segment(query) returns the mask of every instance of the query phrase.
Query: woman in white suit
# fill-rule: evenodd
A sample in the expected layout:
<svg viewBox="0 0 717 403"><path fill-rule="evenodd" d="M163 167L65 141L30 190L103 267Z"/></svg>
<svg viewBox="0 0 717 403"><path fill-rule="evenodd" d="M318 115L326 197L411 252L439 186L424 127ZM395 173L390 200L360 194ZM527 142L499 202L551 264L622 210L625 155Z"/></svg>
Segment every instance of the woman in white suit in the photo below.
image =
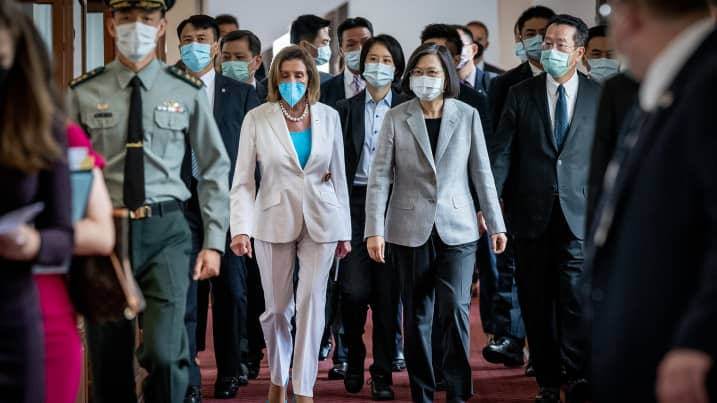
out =
<svg viewBox="0 0 717 403"><path fill-rule="evenodd" d="M342 133L338 115L334 109L319 103L319 76L312 57L299 47L292 46L282 50L274 59L268 81L268 102L250 111L242 124L236 170L231 191L231 218L232 250L239 256L253 254L249 237L254 237L254 246L264 292L266 309L260 318L266 341L271 380L268 396L269 403L285 402L292 353L291 318L296 312L296 335L292 377L294 392L299 403L313 401L313 388L317 374L319 348L325 321L324 312L327 281L334 256L342 258L350 252L351 227L344 161ZM299 263L299 278L295 297L292 280L297 256ZM259 190L256 194L255 171L258 167L261 178Z"/></svg>
<svg viewBox="0 0 717 403"><path fill-rule="evenodd" d="M417 48L408 62L402 84L405 93L414 94L416 98L393 108L385 115L367 187L365 235L369 254L373 260L384 262L384 243L389 242L393 262L401 280L404 309L404 348L413 402L433 402L435 383L433 361L441 362L448 402L465 402L472 396L471 368L469 361L469 324L470 291L477 241L479 237L479 217L484 216L495 253L502 253L506 244L505 227L499 205L479 114L473 107L452 98L459 93L459 81L453 60L446 47L428 44ZM432 359L431 339L434 304L438 312L443 356L436 360ZM478 200L473 199L471 187L475 190Z"/></svg>

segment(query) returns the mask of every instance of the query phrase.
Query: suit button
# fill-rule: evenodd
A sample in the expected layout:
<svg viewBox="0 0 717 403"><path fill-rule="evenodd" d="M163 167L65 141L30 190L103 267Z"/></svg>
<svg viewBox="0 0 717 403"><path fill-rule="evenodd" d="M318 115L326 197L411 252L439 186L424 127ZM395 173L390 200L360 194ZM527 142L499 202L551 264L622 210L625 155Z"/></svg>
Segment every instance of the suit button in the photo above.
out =
<svg viewBox="0 0 717 403"><path fill-rule="evenodd" d="M562 165L562 160L558 160L557 162L559 166Z"/></svg>
<svg viewBox="0 0 717 403"><path fill-rule="evenodd" d="M592 300L597 303L602 302L604 299L604 293L601 289L595 288L597 289L593 289L592 294Z"/></svg>

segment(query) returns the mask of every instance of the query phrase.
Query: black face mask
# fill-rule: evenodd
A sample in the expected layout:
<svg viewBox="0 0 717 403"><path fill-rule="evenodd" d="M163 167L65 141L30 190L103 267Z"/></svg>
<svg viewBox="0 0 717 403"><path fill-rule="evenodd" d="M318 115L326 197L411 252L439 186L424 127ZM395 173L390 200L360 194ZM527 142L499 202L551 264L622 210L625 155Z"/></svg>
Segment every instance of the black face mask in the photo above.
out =
<svg viewBox="0 0 717 403"><path fill-rule="evenodd" d="M478 50L475 56L475 58L479 58L483 56L485 49L481 44L476 42L476 44L478 48Z"/></svg>

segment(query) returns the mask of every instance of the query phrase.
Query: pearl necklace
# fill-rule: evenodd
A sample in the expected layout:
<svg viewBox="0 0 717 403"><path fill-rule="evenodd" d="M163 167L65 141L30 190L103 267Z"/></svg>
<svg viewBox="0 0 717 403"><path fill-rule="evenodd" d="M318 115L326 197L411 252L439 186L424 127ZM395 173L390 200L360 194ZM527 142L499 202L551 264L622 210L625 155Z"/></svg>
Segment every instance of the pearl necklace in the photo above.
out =
<svg viewBox="0 0 717 403"><path fill-rule="evenodd" d="M293 122L299 122L304 120L308 114L309 110L309 106L308 101L306 104L305 102L305 107L303 113L298 117L291 116L284 106L282 102L279 102L279 105L282 112L285 117L289 120Z"/></svg>

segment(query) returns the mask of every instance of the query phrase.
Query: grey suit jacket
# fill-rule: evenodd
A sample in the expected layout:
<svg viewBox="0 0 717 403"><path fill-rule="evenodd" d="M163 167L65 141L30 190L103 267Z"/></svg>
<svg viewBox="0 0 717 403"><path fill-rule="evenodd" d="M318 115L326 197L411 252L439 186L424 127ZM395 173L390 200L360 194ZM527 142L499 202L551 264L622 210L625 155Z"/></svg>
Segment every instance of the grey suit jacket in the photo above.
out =
<svg viewBox="0 0 717 403"><path fill-rule="evenodd" d="M453 99L445 99L439 136L434 159L423 115L418 99L413 99L390 110L385 116L367 188L365 237L384 236L387 242L409 247L418 247L427 242L434 226L443 242L449 245L456 245L476 241L479 237L476 213L469 185L469 179L473 184L491 234L506 232L499 204L479 114L473 107ZM386 204L390 192L387 215Z"/></svg>

